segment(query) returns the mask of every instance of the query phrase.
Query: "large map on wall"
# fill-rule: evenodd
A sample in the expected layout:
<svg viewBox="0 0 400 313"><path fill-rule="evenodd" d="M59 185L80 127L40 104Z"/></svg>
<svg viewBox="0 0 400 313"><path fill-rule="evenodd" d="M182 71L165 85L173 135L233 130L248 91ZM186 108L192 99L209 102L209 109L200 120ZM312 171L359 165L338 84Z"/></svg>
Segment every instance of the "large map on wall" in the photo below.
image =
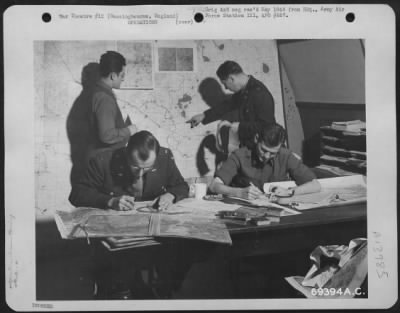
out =
<svg viewBox="0 0 400 313"><path fill-rule="evenodd" d="M215 154L208 148L216 131L216 123L201 125L193 129L185 122L193 115L199 113L227 98L226 92L218 81L214 71L226 60L234 60L241 64L244 70L266 84L274 97L277 120L283 123L283 114L277 52L275 41L248 40L244 41L189 41L187 46L193 46L197 64L195 71L155 72L152 53L155 46L153 42L101 41L48 41L35 43L35 135L36 207L39 217L53 211L71 207L69 203L71 159L70 146L66 130L66 121L72 105L82 90L81 81L82 68L92 62L98 62L101 54L108 50L118 50L125 56L129 65L127 81L131 88L118 90L115 93L124 116L127 117L141 129L149 130L157 137L162 145L171 148L177 164L185 178L206 175L212 175L215 167Z"/></svg>

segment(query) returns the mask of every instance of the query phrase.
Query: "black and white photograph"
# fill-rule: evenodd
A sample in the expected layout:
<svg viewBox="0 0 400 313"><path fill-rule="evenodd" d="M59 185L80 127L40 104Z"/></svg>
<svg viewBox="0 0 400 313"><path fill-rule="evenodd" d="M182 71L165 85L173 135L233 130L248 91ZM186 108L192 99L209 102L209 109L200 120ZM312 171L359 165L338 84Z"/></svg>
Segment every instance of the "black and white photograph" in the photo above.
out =
<svg viewBox="0 0 400 313"><path fill-rule="evenodd" d="M390 55L392 47L383 39L356 28L348 37L340 27L334 36L328 30L312 33L313 19L291 35L284 30L256 36L249 30L239 30L251 19L271 19L276 27L284 24L282 14L300 25L298 14L306 10L301 6L245 6L227 6L149 7L130 7L126 10L87 7L48 8L56 33L43 35L46 17L33 10L44 26L29 38L29 70L20 87L7 91L18 74L6 76L6 115L21 119L6 125L6 169L15 168L5 190L12 192L18 184L30 186L30 194L17 196L30 207L19 210L30 212L22 219L13 199L6 208L6 285L12 302L21 291L21 277L27 275L34 296L27 302L31 309L53 309L84 310L86 301L99 308L130 309L129 303L149 308L168 309L193 308L268 308L268 301L276 301L273 308L297 308L290 301L311 308L363 308L380 298L383 307L397 301L396 259L392 244L397 235L395 216L395 145L395 110L394 77L388 72L387 82L379 75L390 66L389 56L376 73L368 69L386 51ZM317 25L336 13L345 27L366 12L332 5L332 12L317 5L310 7L318 17ZM6 60L22 49L17 40L5 53ZM107 33L101 34L107 23L122 22L120 33L110 36L118 27L112 23ZM31 95L29 111L16 101ZM28 149L21 167L17 167L20 149ZM212 34L197 30L202 24L209 29L221 27ZM386 281L386 299L376 289ZM29 261L19 260L31 244L28 255ZM161 23L173 21L169 32ZM128 31L134 27L142 34L135 36ZM230 22L237 35L226 27ZM380 50L373 40L383 42ZM230 300L244 300L238 306ZM178 300L190 300L182 306ZM192 16L189 22L181 16ZM68 34L68 23L74 23ZM141 30L152 29L147 35Z"/></svg>

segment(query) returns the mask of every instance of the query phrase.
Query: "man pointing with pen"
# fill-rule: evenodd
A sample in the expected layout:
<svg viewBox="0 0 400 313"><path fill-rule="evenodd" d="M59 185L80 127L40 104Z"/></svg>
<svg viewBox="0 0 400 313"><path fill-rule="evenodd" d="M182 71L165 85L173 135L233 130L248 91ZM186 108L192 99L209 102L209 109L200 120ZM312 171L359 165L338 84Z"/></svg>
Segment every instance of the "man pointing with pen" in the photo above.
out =
<svg viewBox="0 0 400 313"><path fill-rule="evenodd" d="M231 125L238 134L239 140L241 146L252 146L254 134L259 128L262 122L272 123L275 122L275 108L273 96L266 86L260 81L245 73L240 65L233 61L226 61L217 69L217 75L222 85L228 90L234 93L231 100L220 104L203 112L193 116L187 123L194 127L200 124L207 124L220 119L228 112L238 110L238 123L231 124L227 121L221 121L219 127Z"/></svg>

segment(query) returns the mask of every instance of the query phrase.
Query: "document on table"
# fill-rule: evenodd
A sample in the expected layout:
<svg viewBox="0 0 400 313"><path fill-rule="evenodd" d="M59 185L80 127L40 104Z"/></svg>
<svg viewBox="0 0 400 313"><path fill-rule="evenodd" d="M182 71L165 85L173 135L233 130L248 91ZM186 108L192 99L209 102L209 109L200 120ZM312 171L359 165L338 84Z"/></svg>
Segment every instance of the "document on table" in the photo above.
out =
<svg viewBox="0 0 400 313"><path fill-rule="evenodd" d="M70 212L56 211L55 216L56 224L63 239L69 239L86 237L89 238L95 237L99 238L108 237L131 237L133 242L137 237L137 241L142 241L148 237L178 237L210 241L228 244L231 244L231 239L225 224L214 216L222 206L220 206L212 212L197 214L193 213L197 210L201 209L201 205L183 206L172 206L170 210L158 212L149 212L139 211L143 208L148 208L148 203L142 203L138 202L136 210L128 211L122 211L104 210L92 208L77 208ZM230 206L233 210L240 206ZM224 209L229 207L225 204Z"/></svg>
<svg viewBox="0 0 400 313"><path fill-rule="evenodd" d="M234 202L243 204L240 206L247 205L263 208L267 207L268 208L278 208L282 210L282 212L281 216L285 216L292 215L301 214L301 212L299 212L290 208L270 201L269 197L265 195L257 199L251 200L246 199L242 198L232 197L227 198L230 199Z"/></svg>
<svg viewBox="0 0 400 313"><path fill-rule="evenodd" d="M167 214L175 214L182 213L213 218L216 218L216 214L220 211L234 211L243 205L225 203L221 201L216 201L200 200L193 198L187 198L178 202L168 209Z"/></svg>
<svg viewBox="0 0 400 313"><path fill-rule="evenodd" d="M321 186L321 191L317 193L313 193L293 196L288 198L281 198L278 203L282 205L287 205L298 210L305 210L309 209L355 203L364 202L367 200L367 189L365 176L361 175L353 175L349 176L319 179ZM271 186L278 186L286 188L296 186L293 181L287 181L283 182L269 183L264 184L264 190L269 190Z"/></svg>
<svg viewBox="0 0 400 313"><path fill-rule="evenodd" d="M153 201L144 201L140 202L136 202L134 206L135 210L125 211L118 211L109 209L109 210L87 207L83 207L75 208L70 211L56 211L54 216L56 224L61 235L62 239L67 239L74 236L84 235L80 226L85 224L90 216L99 215L103 216L106 215L128 215L137 214L139 209L147 208L151 205Z"/></svg>

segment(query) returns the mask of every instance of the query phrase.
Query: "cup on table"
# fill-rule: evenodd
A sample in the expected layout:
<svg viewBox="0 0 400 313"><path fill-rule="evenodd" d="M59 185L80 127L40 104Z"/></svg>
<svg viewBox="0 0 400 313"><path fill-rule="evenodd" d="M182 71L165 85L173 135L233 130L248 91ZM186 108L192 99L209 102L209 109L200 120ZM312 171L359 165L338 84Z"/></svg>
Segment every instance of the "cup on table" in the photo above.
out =
<svg viewBox="0 0 400 313"><path fill-rule="evenodd" d="M205 183L195 183L191 186L193 189L193 193L195 198L198 199L203 199L207 192L207 184Z"/></svg>

